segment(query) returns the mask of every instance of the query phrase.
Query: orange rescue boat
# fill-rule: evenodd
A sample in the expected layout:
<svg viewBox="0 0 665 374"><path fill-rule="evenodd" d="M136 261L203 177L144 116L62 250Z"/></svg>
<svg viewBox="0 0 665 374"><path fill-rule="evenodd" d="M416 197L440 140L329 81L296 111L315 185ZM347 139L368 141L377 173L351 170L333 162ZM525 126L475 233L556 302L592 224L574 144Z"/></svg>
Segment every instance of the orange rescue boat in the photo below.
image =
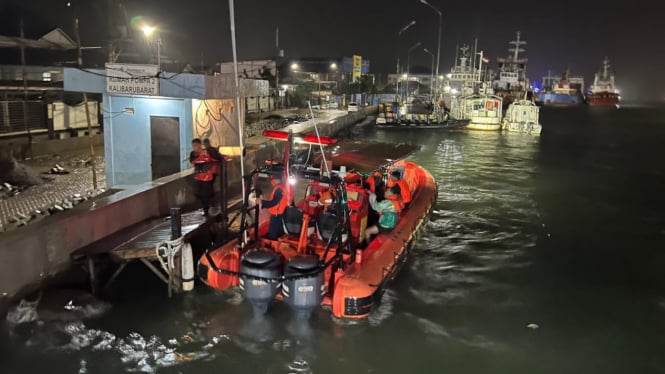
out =
<svg viewBox="0 0 665 374"><path fill-rule="evenodd" d="M360 319L367 317L390 281L395 277L423 227L437 198L437 190L434 178L428 171L413 162L405 160L392 161L378 169L385 177L398 170L411 188L412 201L408 209L400 212L396 227L389 231L378 234L362 249L358 244L363 240L370 216L369 193L361 175L342 166L335 170L324 170L308 167L296 171L289 161L294 138L292 134L268 130L264 135L287 141L284 165L274 165L252 172L247 178L247 187L241 219L241 233L237 238L220 247L207 251L199 261L197 272L201 280L211 287L221 290L239 287L257 313L265 313L273 299L280 299L286 302L299 317L308 318L314 309L322 305L330 307L335 318ZM286 176L285 180L294 181L294 174L309 179L304 198L287 208L283 215L285 233L276 240L267 239L269 215L251 204L251 194L256 191L256 178L271 173L279 173ZM335 139L310 136L296 138L302 143L332 145ZM330 207L323 207L318 199L323 191L331 191L335 198Z"/></svg>

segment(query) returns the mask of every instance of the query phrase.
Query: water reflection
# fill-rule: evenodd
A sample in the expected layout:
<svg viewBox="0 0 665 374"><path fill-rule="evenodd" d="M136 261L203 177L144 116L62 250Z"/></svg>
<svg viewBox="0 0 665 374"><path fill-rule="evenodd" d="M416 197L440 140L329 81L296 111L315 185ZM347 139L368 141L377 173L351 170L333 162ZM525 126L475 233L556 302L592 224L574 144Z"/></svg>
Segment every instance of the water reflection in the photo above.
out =
<svg viewBox="0 0 665 374"><path fill-rule="evenodd" d="M662 217L664 172L660 161L665 157L663 117L633 110L607 113L544 110L542 135L465 132L378 131L373 125L354 127L352 138L419 145L411 158L432 172L438 183L439 198L425 231L408 261L367 321L351 323L332 320L329 311L318 310L310 321L294 321L287 306L276 303L271 314L257 320L238 294L223 294L202 288L184 298L154 297L144 303L145 293L129 293L102 318L40 323L31 315L17 316L31 322L3 329L2 357L11 372L45 372L56 366L64 372L115 373L127 371L178 373L318 373L561 372L662 372L663 360L658 354L665 322L663 232Z"/></svg>

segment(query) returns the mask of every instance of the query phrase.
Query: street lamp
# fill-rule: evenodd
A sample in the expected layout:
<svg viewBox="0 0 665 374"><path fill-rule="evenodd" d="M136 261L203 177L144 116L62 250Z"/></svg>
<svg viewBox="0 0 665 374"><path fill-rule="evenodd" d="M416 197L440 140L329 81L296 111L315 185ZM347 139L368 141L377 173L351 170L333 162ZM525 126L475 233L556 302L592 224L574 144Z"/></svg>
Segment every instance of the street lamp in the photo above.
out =
<svg viewBox="0 0 665 374"><path fill-rule="evenodd" d="M434 94L434 54L431 52L426 48L422 49L427 53L431 55L432 62L431 63L430 85L430 97L433 98Z"/></svg>
<svg viewBox="0 0 665 374"><path fill-rule="evenodd" d="M399 91L400 58L399 49L399 39L402 34L407 30L416 24L416 20L412 20L412 21L400 29L397 36L396 46L397 50L397 59L396 74L397 78L396 82L395 101L397 101L397 95Z"/></svg>
<svg viewBox="0 0 665 374"><path fill-rule="evenodd" d="M439 18L439 24L438 37L437 50L436 71L435 73L437 77L439 75L440 55L441 40L442 26L442 12L431 4L426 0L420 0L421 3L425 5L430 7L432 9L438 14ZM437 87L437 92L439 91L438 88L438 84Z"/></svg>
<svg viewBox="0 0 665 374"><path fill-rule="evenodd" d="M409 88L409 84L410 66L410 55L412 51L421 45L421 42L418 42L409 48L407 55L407 69L406 73L407 77L405 95L408 101Z"/></svg>
<svg viewBox="0 0 665 374"><path fill-rule="evenodd" d="M145 25L142 28L143 33L147 40L148 40L152 39L153 35L157 33L157 29L155 26ZM158 71L161 71L161 53L160 49L161 45L161 39L159 35L157 35L156 44L157 42L157 59Z"/></svg>

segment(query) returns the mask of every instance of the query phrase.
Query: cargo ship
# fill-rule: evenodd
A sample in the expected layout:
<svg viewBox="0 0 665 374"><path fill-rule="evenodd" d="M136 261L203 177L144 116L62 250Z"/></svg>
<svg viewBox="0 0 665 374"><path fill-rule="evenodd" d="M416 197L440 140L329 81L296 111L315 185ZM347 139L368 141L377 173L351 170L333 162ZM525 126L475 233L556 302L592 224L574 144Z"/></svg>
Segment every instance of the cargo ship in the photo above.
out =
<svg viewBox="0 0 665 374"><path fill-rule="evenodd" d="M541 93L537 97L536 102L545 106L575 106L583 103L584 81L583 77L571 75L569 70L566 70L561 77L552 76L549 72L547 77L543 77Z"/></svg>
<svg viewBox="0 0 665 374"><path fill-rule="evenodd" d="M615 86L615 81L614 74L611 72L609 59L605 56L601 70L596 73L594 78L594 82L591 86L587 95L586 100L587 104L591 106L610 106L619 107L620 97Z"/></svg>

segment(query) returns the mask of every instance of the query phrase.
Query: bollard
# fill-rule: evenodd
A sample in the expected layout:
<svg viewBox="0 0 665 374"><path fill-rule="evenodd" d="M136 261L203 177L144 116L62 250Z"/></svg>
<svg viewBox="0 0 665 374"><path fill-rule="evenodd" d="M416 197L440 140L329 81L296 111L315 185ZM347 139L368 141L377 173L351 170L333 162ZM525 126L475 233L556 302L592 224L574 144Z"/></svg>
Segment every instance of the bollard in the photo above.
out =
<svg viewBox="0 0 665 374"><path fill-rule="evenodd" d="M171 297L171 290L178 292L182 291L182 285L180 281L182 278L182 270L181 261L182 253L178 253L174 259L174 267L173 274L169 274L169 297ZM182 236L182 219L181 215L180 208L171 208L170 211L171 221L170 219L171 227L171 240L174 240Z"/></svg>
<svg viewBox="0 0 665 374"><path fill-rule="evenodd" d="M182 235L182 222L180 208L170 208L171 236L171 240L174 240L178 238Z"/></svg>

